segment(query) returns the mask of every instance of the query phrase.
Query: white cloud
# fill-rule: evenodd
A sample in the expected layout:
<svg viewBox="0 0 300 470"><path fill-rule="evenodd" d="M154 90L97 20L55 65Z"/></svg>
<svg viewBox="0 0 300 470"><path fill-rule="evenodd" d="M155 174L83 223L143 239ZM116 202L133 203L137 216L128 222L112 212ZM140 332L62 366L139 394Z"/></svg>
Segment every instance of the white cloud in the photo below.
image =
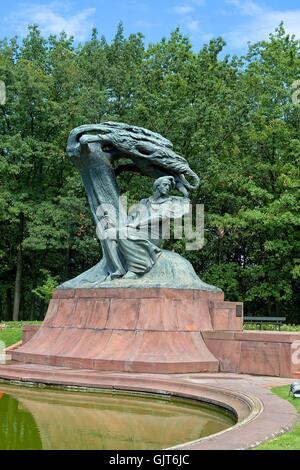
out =
<svg viewBox="0 0 300 470"><path fill-rule="evenodd" d="M120 9L128 11L129 9L132 10L147 14L148 13L150 9L150 5L146 2L142 2L141 0L126 0L126 2L122 2L120 6Z"/></svg>
<svg viewBox="0 0 300 470"><path fill-rule="evenodd" d="M248 21L243 21L231 32L224 35L228 42L229 46L236 48L242 48L249 42L255 42L260 40L267 39L270 33L274 32L275 28L283 21L287 33L294 34L298 37L300 37L300 9L290 10L276 10L261 6L253 1L231 0L227 0L227 4L232 5L242 17L248 17Z"/></svg>
<svg viewBox="0 0 300 470"><path fill-rule="evenodd" d="M191 6L187 5L183 5L181 6L175 6L174 9L175 13L179 14L180 15L185 15L192 12L195 9Z"/></svg>
<svg viewBox="0 0 300 470"><path fill-rule="evenodd" d="M183 25L186 29L192 33L196 33L199 32L200 28L200 22L197 18L196 20L194 13L196 9L196 6L199 6L204 4L205 0L189 0L189 4L182 5L178 5L173 8L173 12L181 16L181 20ZM192 4L196 5L194 6L190 5Z"/></svg>
<svg viewBox="0 0 300 470"><path fill-rule="evenodd" d="M63 30L69 36L74 35L75 39L80 41L85 39L91 30L93 25L90 21L91 16L95 14L96 8L87 8L75 13L72 10L69 3L65 3L51 2L52 3L36 5L29 3L23 3L16 12L13 13L5 20L14 24L18 33L19 34L23 35L26 31L28 24L38 24L45 35L52 34L60 34Z"/></svg>
<svg viewBox="0 0 300 470"><path fill-rule="evenodd" d="M200 22L197 20L188 19L186 23L186 27L192 32L198 32L200 29Z"/></svg>
<svg viewBox="0 0 300 470"><path fill-rule="evenodd" d="M136 20L134 23L136 27L141 28L154 28L158 23L157 21L155 22L142 19L143 20Z"/></svg>
<svg viewBox="0 0 300 470"><path fill-rule="evenodd" d="M244 1L238 0L231 0L231 3L237 7L243 15L248 16L255 16L263 13L264 9L259 5L254 2L255 1L249 0Z"/></svg>

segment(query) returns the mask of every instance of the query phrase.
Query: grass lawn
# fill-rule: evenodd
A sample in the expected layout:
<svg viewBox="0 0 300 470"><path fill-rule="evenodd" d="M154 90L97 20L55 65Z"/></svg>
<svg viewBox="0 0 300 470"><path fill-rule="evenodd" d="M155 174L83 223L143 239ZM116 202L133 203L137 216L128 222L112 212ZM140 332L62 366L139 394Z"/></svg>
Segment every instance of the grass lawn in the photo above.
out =
<svg viewBox="0 0 300 470"><path fill-rule="evenodd" d="M287 400L294 405L298 412L299 416L299 420L296 426L292 431L272 440L265 443L256 448L255 450L300 450L300 398L293 399L292 396L288 398L289 387L291 386L287 386L277 387L272 389L272 392L282 398Z"/></svg>
<svg viewBox="0 0 300 470"><path fill-rule="evenodd" d="M8 329L0 330L0 341L4 342L5 346L3 347L7 347L21 340L22 336L22 332L21 328L10 328ZM0 344L0 348L1 350L1 346Z"/></svg>
<svg viewBox="0 0 300 470"><path fill-rule="evenodd" d="M242 326L244 330L250 330L259 331L260 329L263 331L279 331L279 329L278 325L265 323L267 324L261 324L261 329L259 325L252 323L246 323ZM300 332L300 325L284 324L280 326L280 331L299 332Z"/></svg>
<svg viewBox="0 0 300 470"><path fill-rule="evenodd" d="M28 321L30 322L0 322L0 341L4 342L5 346L6 347L7 347L21 340L22 338L22 328L24 325L33 324L38 324L42 322L32 321ZM0 348L1 350L1 345Z"/></svg>

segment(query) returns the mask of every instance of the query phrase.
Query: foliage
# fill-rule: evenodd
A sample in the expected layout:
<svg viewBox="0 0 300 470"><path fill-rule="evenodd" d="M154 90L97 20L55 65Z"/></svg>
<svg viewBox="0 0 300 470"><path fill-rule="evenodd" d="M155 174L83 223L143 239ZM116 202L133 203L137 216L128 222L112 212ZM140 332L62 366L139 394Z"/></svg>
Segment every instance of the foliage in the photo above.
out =
<svg viewBox="0 0 300 470"><path fill-rule="evenodd" d="M248 323L243 325L243 329L246 330L252 330L257 331L255 330L278 331L279 329L279 325L274 324L264 323L260 326L256 324L255 324ZM300 331L300 325L293 325L289 324L285 325L280 325L280 332L281 331L285 331L296 332Z"/></svg>
<svg viewBox="0 0 300 470"><path fill-rule="evenodd" d="M26 322L22 321L24 322L18 321L20 322L10 322L4 323L0 322L0 343L1 341L5 344L5 348L16 343L22 339L22 330L23 326L28 325L33 325L38 324L41 322L34 321Z"/></svg>
<svg viewBox="0 0 300 470"><path fill-rule="evenodd" d="M300 269L299 238L300 107L291 102L291 85L299 76L300 64L299 41L286 34L282 25L265 41L252 44L244 58L224 56L225 44L221 38L213 39L199 51L194 52L188 39L177 29L167 38L146 47L141 33L125 38L121 24L110 44L94 30L89 41L79 45L65 35L43 38L37 26L31 26L22 44L15 39L0 41L0 78L7 84L7 103L0 107L0 319L9 320L12 316L17 264L22 272L20 319L42 319L55 279L64 282L94 265L100 258L101 252L80 178L65 156L65 146L69 131L78 125L107 120L121 121L144 126L172 140L176 151L184 156L201 178L201 187L192 194L193 202L205 204L206 246L199 252L185 251L183 243L177 242L176 249L190 260L203 280L223 287L227 299L245 301L246 312L283 315L292 323L300 323L299 302ZM133 202L148 196L151 189L151 179L125 173L119 177L120 188Z"/></svg>
<svg viewBox="0 0 300 470"><path fill-rule="evenodd" d="M4 322L0 322L0 329L1 331L11 329L21 329L25 326L30 325L38 325L42 323L41 321L33 320L31 321L14 321Z"/></svg>
<svg viewBox="0 0 300 470"><path fill-rule="evenodd" d="M43 284L32 290L32 292L47 303L51 300L52 294L54 290L58 285L58 276L54 277L46 270L41 270L42 272L46 277L46 278Z"/></svg>
<svg viewBox="0 0 300 470"><path fill-rule="evenodd" d="M0 347L2 341L6 347L10 346L18 342L22 339L22 330L19 328L9 328L11 329L0 330ZM0 348L0 355L1 353L1 346Z"/></svg>

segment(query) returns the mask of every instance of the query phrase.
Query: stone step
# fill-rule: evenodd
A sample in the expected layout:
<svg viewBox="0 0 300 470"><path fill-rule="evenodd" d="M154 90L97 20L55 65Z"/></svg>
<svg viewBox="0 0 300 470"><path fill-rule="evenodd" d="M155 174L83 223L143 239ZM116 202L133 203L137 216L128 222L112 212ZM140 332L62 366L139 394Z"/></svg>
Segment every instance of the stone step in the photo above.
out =
<svg viewBox="0 0 300 470"><path fill-rule="evenodd" d="M163 393L163 391L174 392L180 383L181 393L189 393L193 394L194 390L201 386L202 390L207 384L191 383L189 379L185 382L181 376L157 374L139 374L104 372L92 370L78 370L48 366L38 366L34 364L21 364L19 365L11 364L0 365L0 377L5 380L21 383L39 383L47 385L55 385L67 387L74 387L95 388L129 390L135 391L146 392L155 388Z"/></svg>

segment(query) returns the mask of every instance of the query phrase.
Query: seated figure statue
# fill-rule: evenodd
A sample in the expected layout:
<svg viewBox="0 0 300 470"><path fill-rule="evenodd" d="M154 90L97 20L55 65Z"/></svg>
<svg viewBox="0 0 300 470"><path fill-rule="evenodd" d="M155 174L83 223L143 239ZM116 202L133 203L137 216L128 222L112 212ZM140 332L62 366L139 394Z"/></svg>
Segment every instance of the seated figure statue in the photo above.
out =
<svg viewBox="0 0 300 470"><path fill-rule="evenodd" d="M169 226L169 220L173 218L179 218L189 211L189 199L184 197L169 196L170 190L175 187L175 179L171 176L164 176L155 180L153 187L153 195L146 199L141 200L140 202L129 215L125 225L118 230L112 218L110 218L107 210L103 210L103 215L99 217L100 225L98 235L102 242L106 258L109 260L109 265L113 267L113 271L108 273L106 280L112 280L117 278L134 279L150 270L153 266L161 253L160 245Z"/></svg>

